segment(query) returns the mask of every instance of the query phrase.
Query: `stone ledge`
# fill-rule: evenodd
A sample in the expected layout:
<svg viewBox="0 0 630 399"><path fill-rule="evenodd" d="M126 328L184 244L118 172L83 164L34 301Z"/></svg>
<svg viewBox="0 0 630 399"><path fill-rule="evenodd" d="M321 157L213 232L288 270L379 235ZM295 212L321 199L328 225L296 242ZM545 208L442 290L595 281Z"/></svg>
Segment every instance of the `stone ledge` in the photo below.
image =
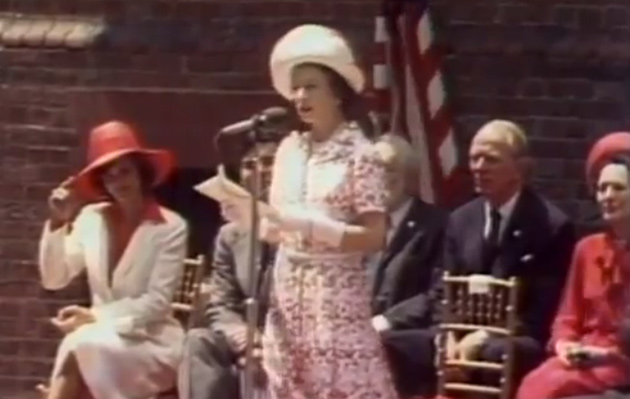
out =
<svg viewBox="0 0 630 399"><path fill-rule="evenodd" d="M95 49L142 51L155 50L168 52L187 51L212 52L239 51L249 51L255 49L259 38L255 33L260 30L260 24L252 24L239 27L237 22L217 19L210 21L207 25L191 24L183 20L163 20L131 21L79 16L47 15L8 13L0 13L0 48L65 49ZM239 34L235 39L234 33L238 27Z"/></svg>
<svg viewBox="0 0 630 399"><path fill-rule="evenodd" d="M105 23L97 18L40 16L36 15L10 14L0 14L0 46L9 47L82 49L91 47L105 30Z"/></svg>

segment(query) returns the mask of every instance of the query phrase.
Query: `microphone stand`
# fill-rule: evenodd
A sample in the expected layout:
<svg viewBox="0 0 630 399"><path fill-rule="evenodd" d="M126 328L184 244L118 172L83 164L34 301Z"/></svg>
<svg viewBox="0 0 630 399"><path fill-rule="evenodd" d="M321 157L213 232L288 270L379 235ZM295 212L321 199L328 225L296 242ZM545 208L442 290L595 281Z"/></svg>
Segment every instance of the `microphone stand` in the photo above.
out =
<svg viewBox="0 0 630 399"><path fill-rule="evenodd" d="M261 191L261 182L258 146L262 131L262 127L259 118L255 118L250 137L253 144L252 155L256 161L254 169L251 176L251 189L250 212L251 216L249 234L248 272L250 277L249 297L245 301L247 330L246 337L246 347L243 392L241 397L245 399L254 399L255 383L254 379L256 370L254 353L256 345L255 339L258 328L259 294L259 273L258 262L260 262L260 249L261 245L259 227L259 209L258 202Z"/></svg>

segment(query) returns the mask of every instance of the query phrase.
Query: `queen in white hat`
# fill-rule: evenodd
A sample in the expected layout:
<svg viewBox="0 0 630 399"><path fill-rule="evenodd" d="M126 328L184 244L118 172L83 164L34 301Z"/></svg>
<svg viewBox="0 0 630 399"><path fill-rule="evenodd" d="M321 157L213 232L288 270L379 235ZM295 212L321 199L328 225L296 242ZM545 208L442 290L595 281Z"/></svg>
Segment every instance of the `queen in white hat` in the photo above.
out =
<svg viewBox="0 0 630 399"><path fill-rule="evenodd" d="M305 129L294 132L282 141L276 154L270 191L270 205L278 211L269 213L263 221L264 239L277 242L279 247L264 340L264 364L268 374L270 392L274 398L392 398L396 396L379 337L370 324L370 294L363 259L366 254L379 251L384 243L386 229L385 204L385 171L373 152L366 114L359 105L365 84L365 77L345 39L338 31L320 25L303 25L290 31L276 43L271 56L270 65L273 84L278 93L292 102Z"/></svg>

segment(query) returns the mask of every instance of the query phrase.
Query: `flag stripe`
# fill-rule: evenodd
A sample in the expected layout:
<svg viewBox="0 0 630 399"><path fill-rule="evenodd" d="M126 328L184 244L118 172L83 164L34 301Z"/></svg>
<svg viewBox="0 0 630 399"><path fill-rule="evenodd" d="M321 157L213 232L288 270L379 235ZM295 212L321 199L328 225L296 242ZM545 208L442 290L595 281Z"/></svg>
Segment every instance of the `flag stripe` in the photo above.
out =
<svg viewBox="0 0 630 399"><path fill-rule="evenodd" d="M383 0L383 12L377 19L375 30L375 39L379 55L378 62L379 77L375 77L374 87L379 99L379 111L390 116L389 130L407 137L418 152L422 161L420 177L420 195L427 201L437 203L447 202L453 198L447 198L457 191L454 186L460 182L456 177L461 168L458 161L458 153L447 95L443 81L441 57L436 49L430 11L427 0Z"/></svg>

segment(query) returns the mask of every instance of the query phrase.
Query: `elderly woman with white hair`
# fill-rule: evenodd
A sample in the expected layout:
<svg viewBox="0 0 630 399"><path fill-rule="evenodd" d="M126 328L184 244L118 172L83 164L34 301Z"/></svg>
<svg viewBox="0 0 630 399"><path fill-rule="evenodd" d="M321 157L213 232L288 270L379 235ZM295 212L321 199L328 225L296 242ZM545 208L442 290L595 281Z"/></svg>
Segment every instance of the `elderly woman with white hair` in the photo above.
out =
<svg viewBox="0 0 630 399"><path fill-rule="evenodd" d="M371 326L369 289L363 257L382 248L386 231L386 207L385 170L377 158L370 140L371 128L367 115L359 106L365 78L344 38L335 30L316 25L304 25L290 31L275 45L270 62L273 85L281 95L292 102L305 129L294 132L281 142L276 155L270 192L270 203L276 212L268 213L262 221L264 239L279 243L263 345L263 357L272 397L285 399L328 398L395 398L396 394L378 334Z"/></svg>

